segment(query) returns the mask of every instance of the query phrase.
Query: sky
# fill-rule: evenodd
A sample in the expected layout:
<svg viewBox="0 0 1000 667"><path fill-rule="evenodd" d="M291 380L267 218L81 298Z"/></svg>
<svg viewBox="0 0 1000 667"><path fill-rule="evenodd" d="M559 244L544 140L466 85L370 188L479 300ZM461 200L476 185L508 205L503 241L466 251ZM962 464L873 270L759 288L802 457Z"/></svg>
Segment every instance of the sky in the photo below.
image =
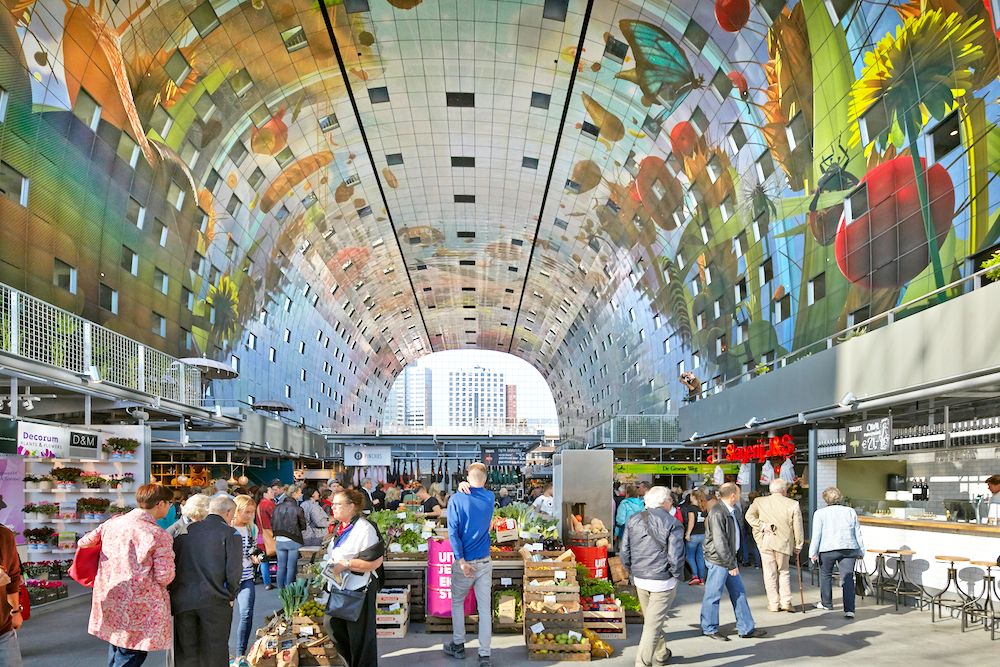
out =
<svg viewBox="0 0 1000 667"><path fill-rule="evenodd" d="M440 371L446 375L441 376L446 381L448 371L466 369L479 366L504 372L506 384L517 384L518 419L546 420L556 423L558 419L551 391L539 372L523 360L512 355L494 351L472 350L456 350L434 353L421 358L415 364L420 367L434 369L436 380Z"/></svg>

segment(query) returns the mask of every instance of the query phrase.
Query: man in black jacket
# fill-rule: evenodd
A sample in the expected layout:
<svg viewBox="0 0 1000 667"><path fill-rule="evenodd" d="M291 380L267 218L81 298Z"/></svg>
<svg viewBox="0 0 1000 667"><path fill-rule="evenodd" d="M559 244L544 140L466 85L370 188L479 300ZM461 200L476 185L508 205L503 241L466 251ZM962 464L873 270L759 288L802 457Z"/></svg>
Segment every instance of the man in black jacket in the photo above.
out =
<svg viewBox="0 0 1000 667"><path fill-rule="evenodd" d="M737 631L740 637L751 638L766 636L766 631L756 628L747 600L745 589L738 568L737 555L742 537L742 516L737 506L739 499L739 487L732 483L724 483L719 490L720 501L710 511L705 523L704 554L707 566L707 576L700 620L703 634L713 639L728 641L728 637L718 633L719 619L719 606L723 590L727 590L733 605L737 620Z"/></svg>
<svg viewBox="0 0 1000 667"><path fill-rule="evenodd" d="M176 575L169 588L174 625L174 659L176 667L221 667L229 664L228 642L231 630L232 606L238 592L242 573L242 540L231 524L237 506L232 499L224 496L216 496L210 502L208 515L201 521L190 525L186 534L179 536L174 542Z"/></svg>
<svg viewBox="0 0 1000 667"><path fill-rule="evenodd" d="M672 497L667 487L655 486L647 491L643 498L647 510L632 515L625 524L620 549L622 564L629 569L634 580L644 618L644 626L635 663L637 667L665 666L673 653L667 648L666 629L668 613L676 594L676 587L683 574L685 558L684 528L672 514Z"/></svg>

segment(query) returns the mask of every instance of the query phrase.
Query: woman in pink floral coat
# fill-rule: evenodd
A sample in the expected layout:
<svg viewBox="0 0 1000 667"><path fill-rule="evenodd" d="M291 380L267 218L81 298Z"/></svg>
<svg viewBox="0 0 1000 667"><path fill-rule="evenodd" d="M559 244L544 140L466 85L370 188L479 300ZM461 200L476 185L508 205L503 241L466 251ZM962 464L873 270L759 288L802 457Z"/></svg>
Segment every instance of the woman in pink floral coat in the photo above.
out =
<svg viewBox="0 0 1000 667"><path fill-rule="evenodd" d="M173 580L175 572L172 538L155 522L165 516L172 500L172 492L157 484L146 484L136 491L137 508L121 517L106 522L79 540L79 548L102 545L101 559L94 586L89 633L109 643L109 667L137 667L143 664L149 651L165 650L172 645L172 620L167 585Z"/></svg>

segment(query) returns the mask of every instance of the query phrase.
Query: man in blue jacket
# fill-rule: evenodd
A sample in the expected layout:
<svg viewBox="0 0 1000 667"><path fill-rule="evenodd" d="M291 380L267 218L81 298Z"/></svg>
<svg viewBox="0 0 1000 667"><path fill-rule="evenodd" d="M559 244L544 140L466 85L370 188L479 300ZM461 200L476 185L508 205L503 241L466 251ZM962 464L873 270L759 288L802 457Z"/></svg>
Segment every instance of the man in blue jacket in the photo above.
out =
<svg viewBox="0 0 1000 667"><path fill-rule="evenodd" d="M490 529L494 506L494 494L485 488L487 477L486 466L477 462L469 466L467 474L469 493L457 493L450 499L448 507L448 532L454 558L451 581L453 640L443 646L445 654L458 659L465 659L465 623L464 602L471 589L475 591L479 618L479 667L490 667L490 652L492 621L492 567L490 557Z"/></svg>
<svg viewBox="0 0 1000 667"><path fill-rule="evenodd" d="M620 549L621 562L632 574L644 619L644 625L635 663L636 667L659 667L667 664L672 654L667 646L666 627L668 612L675 598L677 585L683 574L685 555L684 527L672 514L673 503L671 493L666 487L654 486L643 495L645 509L630 516L624 527Z"/></svg>

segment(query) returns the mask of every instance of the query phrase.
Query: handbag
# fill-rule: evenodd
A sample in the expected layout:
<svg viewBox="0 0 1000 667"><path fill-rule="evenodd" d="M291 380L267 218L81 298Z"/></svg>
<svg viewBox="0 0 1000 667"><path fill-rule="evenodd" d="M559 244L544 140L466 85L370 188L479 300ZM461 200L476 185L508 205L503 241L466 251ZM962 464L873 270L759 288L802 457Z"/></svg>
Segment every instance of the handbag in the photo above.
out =
<svg viewBox="0 0 1000 667"><path fill-rule="evenodd" d="M78 547L72 563L68 572L71 578L84 587L92 588L97 577L102 549L102 544L98 543L88 547Z"/></svg>
<svg viewBox="0 0 1000 667"><path fill-rule="evenodd" d="M364 608L364 604L370 583L360 589L352 590L335 587L330 591L326 606L326 614L331 617L351 622L357 622Z"/></svg>

